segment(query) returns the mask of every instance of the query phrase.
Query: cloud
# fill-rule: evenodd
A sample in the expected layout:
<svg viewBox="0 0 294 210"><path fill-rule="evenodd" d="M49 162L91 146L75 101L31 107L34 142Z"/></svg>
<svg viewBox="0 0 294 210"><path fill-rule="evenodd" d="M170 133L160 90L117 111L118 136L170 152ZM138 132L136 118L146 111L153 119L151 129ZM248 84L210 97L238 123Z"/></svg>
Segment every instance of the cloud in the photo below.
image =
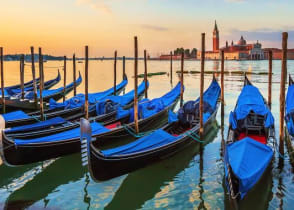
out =
<svg viewBox="0 0 294 210"><path fill-rule="evenodd" d="M140 24L140 27L146 29L156 31L168 31L169 29L170 28L159 26L146 24L142 24L141 26Z"/></svg>
<svg viewBox="0 0 294 210"><path fill-rule="evenodd" d="M112 11L110 7L106 2L105 0L76 0L76 4L79 5L86 5L93 9L94 10L99 11L97 12L111 13L112 13Z"/></svg>
<svg viewBox="0 0 294 210"><path fill-rule="evenodd" d="M247 31L242 30L234 29L231 30L231 34L239 34L247 37L248 39L253 40L259 40L276 41L280 41L282 36L282 33L284 30L278 30L267 28L262 28L264 29L259 29ZM289 37L293 37L294 33L294 28L292 29L288 29L284 31L287 31L289 35Z"/></svg>
<svg viewBox="0 0 294 210"><path fill-rule="evenodd" d="M280 47L282 39L282 32L288 32L288 41L289 45L292 46L292 43L289 43L294 41L294 27L286 28L280 30L269 28L262 28L251 30L247 30L231 29L228 34L223 37L229 40L235 40L235 41L239 40L240 36L243 35L244 39L248 40L249 41L254 41L258 40L266 45L273 45L276 47ZM268 46L266 47L270 47L272 46Z"/></svg>

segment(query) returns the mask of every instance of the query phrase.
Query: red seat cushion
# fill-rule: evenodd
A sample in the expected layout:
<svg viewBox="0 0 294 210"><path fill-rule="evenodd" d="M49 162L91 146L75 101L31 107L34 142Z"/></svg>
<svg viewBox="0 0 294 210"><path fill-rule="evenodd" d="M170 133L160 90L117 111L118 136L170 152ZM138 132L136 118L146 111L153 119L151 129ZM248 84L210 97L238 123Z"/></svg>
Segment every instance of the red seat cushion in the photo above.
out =
<svg viewBox="0 0 294 210"><path fill-rule="evenodd" d="M120 122L116 122L112 124L110 124L106 126L105 127L109 129L111 129L121 126L121 122L119 121Z"/></svg>
<svg viewBox="0 0 294 210"><path fill-rule="evenodd" d="M248 137L257 141L263 144L266 144L267 142L267 140L265 136L254 135L250 134L246 135L246 133L240 133L239 138L239 140L241 140L245 138L246 137Z"/></svg>

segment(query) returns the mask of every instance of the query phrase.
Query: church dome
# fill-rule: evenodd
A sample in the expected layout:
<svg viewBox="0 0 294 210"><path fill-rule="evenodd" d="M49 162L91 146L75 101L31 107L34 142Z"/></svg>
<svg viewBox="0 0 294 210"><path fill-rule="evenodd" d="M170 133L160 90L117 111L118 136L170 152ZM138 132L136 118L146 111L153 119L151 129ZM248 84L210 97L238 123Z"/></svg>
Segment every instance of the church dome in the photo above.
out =
<svg viewBox="0 0 294 210"><path fill-rule="evenodd" d="M238 45L246 45L246 39L245 41L242 35L239 41L238 40Z"/></svg>

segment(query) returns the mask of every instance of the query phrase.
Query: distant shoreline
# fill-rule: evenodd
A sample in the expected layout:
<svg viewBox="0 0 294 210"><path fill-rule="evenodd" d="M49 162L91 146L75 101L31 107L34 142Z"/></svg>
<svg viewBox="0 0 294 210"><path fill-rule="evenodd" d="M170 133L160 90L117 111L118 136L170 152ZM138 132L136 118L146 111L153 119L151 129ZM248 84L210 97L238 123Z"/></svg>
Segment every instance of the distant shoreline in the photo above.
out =
<svg viewBox="0 0 294 210"><path fill-rule="evenodd" d="M61 56L43 55L43 59L46 61L63 61L65 57ZM4 61L19 61L21 56L21 54L18 54L14 55L4 55ZM99 61L108 60L114 60L114 57L96 57L92 58L89 58L89 60L95 60ZM243 59L237 60L231 59L233 60L225 60L228 61L263 61L268 59L255 60L247 59ZM170 61L170 59L150 58L148 58L148 60L157 61ZM27 54L26 56L25 54L25 61L27 62L31 62L31 55ZM184 59L187 61L200 61L200 59L188 58ZM204 59L207 61L220 61L220 59ZM37 61L38 63L38 54L35 54L34 58L36 63ZM125 57L126 60L134 60L134 58L132 57ZM77 61L81 61L85 60L85 58L76 58ZM117 57L117 60L123 60L123 57ZM180 59L173 59L173 61L180 61ZM72 58L68 58L67 56L67 60L72 60ZM140 57L139 60L143 60L145 59ZM282 60L280 59L272 59L275 60ZM290 60L294 60L294 59L287 59Z"/></svg>

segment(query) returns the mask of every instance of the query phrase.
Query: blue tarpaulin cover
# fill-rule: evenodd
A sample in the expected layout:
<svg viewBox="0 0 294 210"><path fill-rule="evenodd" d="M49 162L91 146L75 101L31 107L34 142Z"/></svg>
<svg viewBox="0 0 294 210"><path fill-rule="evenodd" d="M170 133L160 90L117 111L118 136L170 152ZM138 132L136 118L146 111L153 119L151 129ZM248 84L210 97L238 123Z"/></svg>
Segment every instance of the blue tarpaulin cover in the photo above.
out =
<svg viewBox="0 0 294 210"><path fill-rule="evenodd" d="M231 167L234 174L239 180L239 190L241 194L242 199L247 193L259 180L270 163L273 157L273 153L272 149L268 146L252 139L248 137L234 143L228 144L226 150L226 159ZM226 167L226 176L228 176Z"/></svg>
<svg viewBox="0 0 294 210"><path fill-rule="evenodd" d="M16 119L23 119L31 117L24 112L22 111L13 111L15 112L11 112L4 114L2 114L3 117L5 121L15 120Z"/></svg>
<svg viewBox="0 0 294 210"><path fill-rule="evenodd" d="M102 152L104 156L108 157L110 156L123 155L134 153L142 152L150 150L172 142L178 139L180 137L177 137L173 136L161 129L159 129L147 136L140 138L140 139L128 144L118 147L111 149L100 151Z"/></svg>
<svg viewBox="0 0 294 210"><path fill-rule="evenodd" d="M175 101L180 95L181 86L179 82L172 90L160 98L156 98L151 100L145 99L140 101L138 105L138 119L144 119L149 117L163 110L170 105L175 102ZM129 122L133 122L134 120L134 108L133 108L126 110L121 109L123 108L118 108L117 115L117 119L121 119L121 118L130 115Z"/></svg>
<svg viewBox="0 0 294 210"><path fill-rule="evenodd" d="M219 98L221 91L221 89L218 83L214 78L210 85L204 93L203 96L204 103L208 106L205 110L204 108L203 121L205 122L207 121L215 109L217 105L217 102ZM169 113L169 123L174 122L178 120L178 114L176 114L171 111ZM192 108L196 108L193 106L195 104L200 104L198 103L200 99L199 98L195 101L189 101L185 103L184 107L190 103L190 104L194 107L190 107ZM195 112L195 110L193 109L192 112ZM199 108L199 106L195 107L197 108Z"/></svg>
<svg viewBox="0 0 294 210"><path fill-rule="evenodd" d="M266 105L264 101L263 97L259 91L255 86L251 85L248 85L244 86L238 98L237 104L233 113L230 114L230 123L233 129L237 129L237 121L246 118L248 114L252 111L257 114L265 116L265 127L269 128L273 126L274 124L274 119L271 112L270 111Z"/></svg>
<svg viewBox="0 0 294 210"><path fill-rule="evenodd" d="M49 107L50 109L59 108L69 109L83 106L85 102L85 95L83 94L79 94L69 99L62 103L57 103L54 99L50 99L49 102ZM114 93L114 89L113 87L105 91L96 93L90 93L88 96L89 103L90 105L95 103ZM116 86L117 91L118 90L126 86L128 82L127 78L126 80L125 78L121 83Z"/></svg>
<svg viewBox="0 0 294 210"><path fill-rule="evenodd" d="M62 92L64 88L62 87L61 87L57 89L43 90L42 94L43 98L50 97L52 95L57 94L55 93L60 93ZM28 91L30 92L25 93L25 98L29 99L33 99L34 97L34 92L32 91ZM76 84L80 84L82 81L82 79L81 74L77 80L76 79ZM74 84L73 82L71 83L66 86L66 89L71 88L75 85ZM37 94L38 98L40 97L40 93L38 89Z"/></svg>
<svg viewBox="0 0 294 210"><path fill-rule="evenodd" d="M105 114L106 106L105 108L106 103L111 101L113 106L118 105L123 107L127 105L134 100L134 90L131 91L121 96L117 96L111 95L113 96L108 96L101 101L97 103L96 104L96 114L98 115ZM143 80L142 83L138 86L138 90L137 92L138 96L145 92L145 83ZM147 87L149 87L149 83L147 80Z"/></svg>
<svg viewBox="0 0 294 210"><path fill-rule="evenodd" d="M56 117L45 121L42 121L37 123L21 126L14 127L10 129L5 130L6 135L7 134L15 132L23 131L24 132L30 131L37 130L50 127L51 126L55 125L59 125L67 122L67 121L60 117Z"/></svg>
<svg viewBox="0 0 294 210"><path fill-rule="evenodd" d="M64 132L58 133L51 135L38 138L30 139L24 139L26 140L20 139L14 139L14 143L17 145L22 145L34 143L52 142L65 141L67 140L79 138L80 134L80 127L73 129ZM104 127L104 126L96 122L92 122L94 123L91 123L92 135L99 134L105 132L110 130Z"/></svg>
<svg viewBox="0 0 294 210"><path fill-rule="evenodd" d="M290 85L288 88L288 90L286 98L286 114L285 118L287 126L288 131L290 135L294 135L294 124L293 120L294 112L294 85Z"/></svg>

